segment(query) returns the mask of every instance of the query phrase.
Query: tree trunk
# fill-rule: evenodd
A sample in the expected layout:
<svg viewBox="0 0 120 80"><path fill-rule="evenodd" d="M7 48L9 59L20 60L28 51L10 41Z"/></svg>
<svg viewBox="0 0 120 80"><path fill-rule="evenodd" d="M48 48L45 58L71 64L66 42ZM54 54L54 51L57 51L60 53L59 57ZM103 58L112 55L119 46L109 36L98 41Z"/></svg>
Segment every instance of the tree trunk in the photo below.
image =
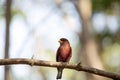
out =
<svg viewBox="0 0 120 80"><path fill-rule="evenodd" d="M76 3L76 8L78 11L78 12L80 15L82 22L82 32L80 36L80 40L82 47L81 49L82 53L81 52L83 59L83 60L85 64L90 66L93 67L100 69L104 69L102 63L98 54L96 42L94 41L92 27L91 17L92 13L92 5L91 0L78 0L77 5ZM86 79L89 80L103 80L103 77L95 76L96 75L87 74L86 77L87 75Z"/></svg>
<svg viewBox="0 0 120 80"><path fill-rule="evenodd" d="M9 58L9 42L10 38L9 40L10 33L9 32L10 28L9 30L10 26L11 16L11 4L12 0L6 0L6 15L5 13L6 21L6 29L5 42L5 54L4 58ZM10 80L9 71L9 66L5 66L4 79L6 80Z"/></svg>

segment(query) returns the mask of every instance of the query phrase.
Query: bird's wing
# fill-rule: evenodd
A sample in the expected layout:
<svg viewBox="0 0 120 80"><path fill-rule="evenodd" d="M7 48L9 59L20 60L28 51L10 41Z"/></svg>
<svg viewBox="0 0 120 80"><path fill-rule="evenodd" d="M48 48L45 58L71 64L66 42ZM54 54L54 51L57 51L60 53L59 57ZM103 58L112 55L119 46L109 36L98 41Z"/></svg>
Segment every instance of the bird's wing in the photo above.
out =
<svg viewBox="0 0 120 80"><path fill-rule="evenodd" d="M60 49L62 48L59 47L56 54L56 60L58 63L59 59L59 55L60 57L61 50Z"/></svg>

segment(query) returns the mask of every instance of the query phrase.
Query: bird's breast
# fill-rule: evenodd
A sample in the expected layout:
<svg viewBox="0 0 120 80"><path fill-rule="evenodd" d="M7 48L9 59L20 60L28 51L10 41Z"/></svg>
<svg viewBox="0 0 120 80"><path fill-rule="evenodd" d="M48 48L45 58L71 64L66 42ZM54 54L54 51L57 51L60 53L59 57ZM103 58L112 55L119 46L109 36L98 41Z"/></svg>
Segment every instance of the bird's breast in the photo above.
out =
<svg viewBox="0 0 120 80"><path fill-rule="evenodd" d="M63 47L61 51L61 56L64 58L66 58L70 51L70 47Z"/></svg>

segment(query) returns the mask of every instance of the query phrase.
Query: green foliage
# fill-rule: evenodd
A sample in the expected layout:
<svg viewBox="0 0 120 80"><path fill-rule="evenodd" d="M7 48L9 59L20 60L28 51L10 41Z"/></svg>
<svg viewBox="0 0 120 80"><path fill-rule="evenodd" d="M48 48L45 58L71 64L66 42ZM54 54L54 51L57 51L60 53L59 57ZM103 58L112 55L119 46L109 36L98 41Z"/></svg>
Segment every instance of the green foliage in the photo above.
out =
<svg viewBox="0 0 120 80"><path fill-rule="evenodd" d="M11 13L13 14L11 14L12 18L16 15L20 15L21 17L26 18L26 17L25 13L18 9L12 9Z"/></svg>
<svg viewBox="0 0 120 80"><path fill-rule="evenodd" d="M105 11L111 8L114 3L118 3L116 4L120 5L120 0L92 0L93 6L93 12Z"/></svg>
<svg viewBox="0 0 120 80"><path fill-rule="evenodd" d="M119 62L120 56L120 29L119 29L114 33L112 33L108 30L110 29L107 29L105 30L101 33L96 33L96 39L98 44L99 42L99 46L101 50L100 54L101 53L103 53L99 55L102 55L102 59L104 64L105 69L112 72L116 72L119 73L118 68L119 70L120 64L120 60Z"/></svg>
<svg viewBox="0 0 120 80"><path fill-rule="evenodd" d="M19 15L25 19L26 19L26 15L22 10L15 8L11 8L11 20L15 15ZM0 18L5 18L5 13L6 9L5 11L5 6L3 5L4 3L0 5ZM1 5L2 5L2 6L1 7Z"/></svg>

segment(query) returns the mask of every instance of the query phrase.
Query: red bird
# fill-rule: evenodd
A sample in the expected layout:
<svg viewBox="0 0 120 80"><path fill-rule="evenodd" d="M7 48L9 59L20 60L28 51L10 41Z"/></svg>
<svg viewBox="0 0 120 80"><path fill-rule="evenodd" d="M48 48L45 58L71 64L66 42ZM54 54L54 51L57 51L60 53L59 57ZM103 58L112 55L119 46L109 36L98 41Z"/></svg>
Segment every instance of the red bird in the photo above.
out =
<svg viewBox="0 0 120 80"><path fill-rule="evenodd" d="M60 45L57 51L56 57L56 61L59 62L69 62L72 55L72 51L69 41L65 38L61 38L59 41ZM58 72L56 79L61 79L62 78L62 74L63 68L58 68L60 67L57 68Z"/></svg>

